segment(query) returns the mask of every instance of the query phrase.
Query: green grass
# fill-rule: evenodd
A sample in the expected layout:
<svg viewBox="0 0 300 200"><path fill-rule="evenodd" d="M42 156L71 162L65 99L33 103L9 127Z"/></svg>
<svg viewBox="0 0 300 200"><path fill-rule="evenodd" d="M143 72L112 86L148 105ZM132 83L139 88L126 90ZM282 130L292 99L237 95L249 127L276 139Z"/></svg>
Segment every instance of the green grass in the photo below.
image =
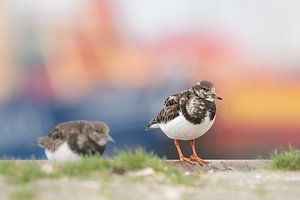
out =
<svg viewBox="0 0 300 200"><path fill-rule="evenodd" d="M68 176L73 177L71 176L80 177L88 176L94 173L106 173L110 171L112 167L112 163L109 160L105 159L101 159L97 157L87 157L80 160L82 161L76 162L70 162L62 164L57 164L57 166L59 170L53 174L54 178L56 176Z"/></svg>
<svg viewBox="0 0 300 200"><path fill-rule="evenodd" d="M190 194L188 193L184 193L181 198L183 200L191 200L192 198Z"/></svg>
<svg viewBox="0 0 300 200"><path fill-rule="evenodd" d="M172 183L177 184L192 185L199 185L203 184L203 180L201 179L200 175L196 173L196 174L185 175L183 170L178 168L173 167L169 167L164 173L165 175Z"/></svg>
<svg viewBox="0 0 300 200"><path fill-rule="evenodd" d="M274 170L291 170L293 171L300 170L300 151L290 146L288 150L286 151L281 151L275 150L273 154L271 156L272 162L270 166L267 168Z"/></svg>
<svg viewBox="0 0 300 200"><path fill-rule="evenodd" d="M38 178L44 177L45 175L41 170L39 165L37 163L33 162L24 164L25 163L19 163L11 161L7 161L0 164L0 174L2 174L6 176L11 180L18 183L26 183L30 181L34 180Z"/></svg>
<svg viewBox="0 0 300 200"><path fill-rule="evenodd" d="M129 170L136 170L143 169L147 167L151 167L152 168L156 171L164 171L167 167L164 162L164 159L162 159L158 157L152 153L147 153L146 151L139 147L133 151L128 150L119 152L117 156L112 160L113 164L117 167L122 168Z"/></svg>
<svg viewBox="0 0 300 200"><path fill-rule="evenodd" d="M138 149L118 152L116 156L110 159L109 158L87 157L78 162L60 163L49 164L55 169L50 173L43 171L41 166L44 164L36 162L19 163L12 161L0 162L0 173L11 181L18 184L25 184L32 181L43 178L57 178L66 176L69 177L75 177L79 178L90 177L96 178L100 176L102 178L122 175L128 171L133 171L143 169L149 167L154 169L158 173L163 174L166 178L174 183L178 184L193 183L195 179L192 175L186 176L182 170L166 164L164 159L158 157L152 153L148 153L141 148L136 148ZM200 179L198 175L197 180Z"/></svg>
<svg viewBox="0 0 300 200"><path fill-rule="evenodd" d="M118 152L114 158L110 159L107 158L103 159L96 157L88 157L84 158L79 162L61 164L61 168L60 172L65 175L72 176L85 176L90 174L94 172L101 172L105 173L110 172L114 169L117 169L123 171L132 171L147 168L145 167L150 167L157 171L161 171L165 170L166 166L163 160L158 157L152 153L148 153L140 147L136 149L131 151L130 150L122 151Z"/></svg>
<svg viewBox="0 0 300 200"><path fill-rule="evenodd" d="M268 193L266 188L265 185L261 184L258 184L254 186L254 192L260 196L264 197L267 196Z"/></svg>
<svg viewBox="0 0 300 200"><path fill-rule="evenodd" d="M20 189L10 194L10 199L13 200L32 200L36 199L36 197L35 193L31 190L27 188L23 188L21 189Z"/></svg>

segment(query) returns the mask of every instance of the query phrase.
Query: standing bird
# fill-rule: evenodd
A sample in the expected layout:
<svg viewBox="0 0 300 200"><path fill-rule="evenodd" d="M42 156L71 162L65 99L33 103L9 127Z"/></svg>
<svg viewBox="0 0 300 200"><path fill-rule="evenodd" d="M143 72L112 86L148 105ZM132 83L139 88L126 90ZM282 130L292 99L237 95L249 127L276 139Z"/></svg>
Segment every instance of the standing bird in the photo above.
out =
<svg viewBox="0 0 300 200"><path fill-rule="evenodd" d="M48 136L38 138L37 141L38 145L45 149L45 153L48 159L48 160L61 162L66 161L74 161L79 160L81 156L94 155L102 155L105 149L106 143L110 141L114 142L113 138L109 135L109 128L104 122L98 121L69 121L56 125L48 134Z"/></svg>
<svg viewBox="0 0 300 200"><path fill-rule="evenodd" d="M172 95L167 98L159 114L150 121L147 129L160 128L169 138L173 139L181 161L187 162L191 164L195 161L202 165L208 162L200 158L197 154L195 147L195 139L205 134L211 127L215 121L216 113L216 106L214 100L215 99L223 100L217 95L213 83L204 80L197 83L189 89ZM179 140L189 140L192 147L192 155L188 158L184 157L180 148Z"/></svg>

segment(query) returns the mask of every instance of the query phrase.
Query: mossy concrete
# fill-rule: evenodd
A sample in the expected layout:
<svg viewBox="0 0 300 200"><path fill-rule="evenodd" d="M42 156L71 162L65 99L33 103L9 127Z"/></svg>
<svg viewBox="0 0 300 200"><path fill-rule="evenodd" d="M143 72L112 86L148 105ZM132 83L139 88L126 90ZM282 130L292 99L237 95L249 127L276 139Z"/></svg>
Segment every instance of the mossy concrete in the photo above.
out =
<svg viewBox="0 0 300 200"><path fill-rule="evenodd" d="M131 176L133 173L126 173L121 175L115 174L107 177L75 177L44 178L35 180L24 185L17 185L7 180L0 174L0 187L1 199L6 200L24 195L33 199L57 200L58 199L70 200L93 199L113 200L126 199L134 200L138 199L149 200L161 199L180 200L190 200L205 199L209 200L220 199L224 200L239 199L243 200L270 199L274 200L291 199L298 199L300 195L300 171L270 171L265 169L265 166L269 164L270 160L209 160L209 164L201 167L199 164L191 165L175 160L167 160L166 163L179 168L184 169L186 176L191 176L191 179L186 179L177 183L172 182L165 174L157 172L148 173L139 177ZM11 161L22 163L33 162L37 162L42 165L50 163L47 161Z"/></svg>

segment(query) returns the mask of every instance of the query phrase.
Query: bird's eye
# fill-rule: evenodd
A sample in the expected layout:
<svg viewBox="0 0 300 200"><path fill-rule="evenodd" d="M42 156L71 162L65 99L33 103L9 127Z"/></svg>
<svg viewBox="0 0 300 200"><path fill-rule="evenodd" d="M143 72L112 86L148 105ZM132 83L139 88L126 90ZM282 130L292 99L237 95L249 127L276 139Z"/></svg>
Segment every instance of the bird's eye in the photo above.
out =
<svg viewBox="0 0 300 200"><path fill-rule="evenodd" d="M210 91L206 88L201 88L206 92Z"/></svg>

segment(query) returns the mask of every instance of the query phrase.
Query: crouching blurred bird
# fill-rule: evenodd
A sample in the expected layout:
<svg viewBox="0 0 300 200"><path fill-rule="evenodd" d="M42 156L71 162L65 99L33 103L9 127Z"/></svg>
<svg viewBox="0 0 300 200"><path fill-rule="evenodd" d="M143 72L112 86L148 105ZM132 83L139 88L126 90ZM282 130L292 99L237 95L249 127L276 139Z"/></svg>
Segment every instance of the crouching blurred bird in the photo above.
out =
<svg viewBox="0 0 300 200"><path fill-rule="evenodd" d="M191 164L195 161L202 165L208 162L198 157L195 147L195 139L205 134L211 127L215 121L216 113L216 105L214 101L216 99L222 100L223 99L216 94L214 84L208 81L203 80L203 81L197 83L190 88L192 89L185 90L172 95L167 98L159 114L150 121L147 129L160 128L169 138L173 139L181 161L187 162ZM179 140L189 140L192 147L192 155L188 158L184 157L179 144Z"/></svg>
<svg viewBox="0 0 300 200"><path fill-rule="evenodd" d="M109 134L109 128L104 122L98 121L68 121L57 125L49 132L47 136L38 138L37 141L38 145L45 149L45 153L48 159L48 160L61 162L68 161L75 161L80 160L81 156L99 155L99 156L103 154L106 145L108 141L114 142L113 138Z"/></svg>

